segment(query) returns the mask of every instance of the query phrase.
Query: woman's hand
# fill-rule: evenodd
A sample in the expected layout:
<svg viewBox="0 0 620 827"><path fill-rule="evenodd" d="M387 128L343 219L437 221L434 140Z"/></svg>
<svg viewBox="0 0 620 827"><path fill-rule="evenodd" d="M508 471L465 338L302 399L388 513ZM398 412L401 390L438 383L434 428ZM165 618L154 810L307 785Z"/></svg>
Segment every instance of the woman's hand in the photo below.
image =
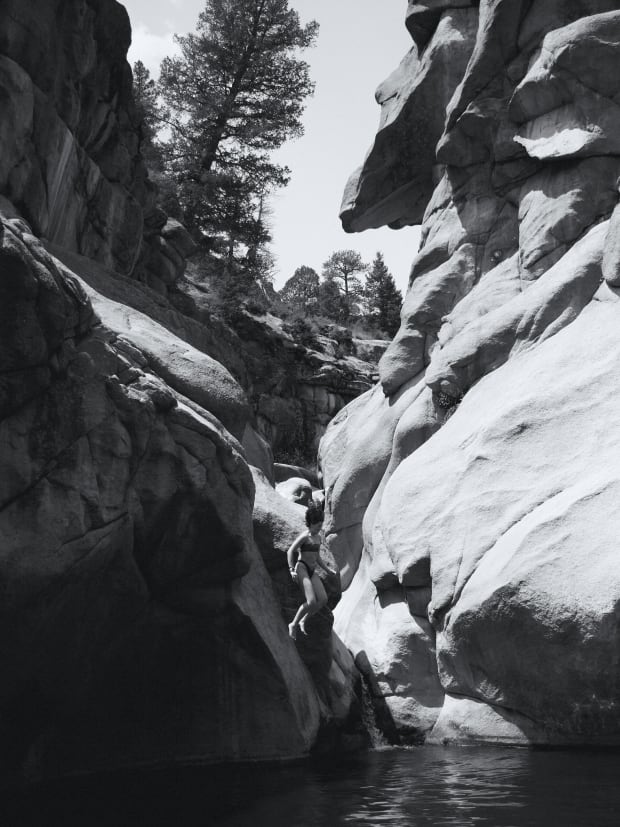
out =
<svg viewBox="0 0 620 827"><path fill-rule="evenodd" d="M297 584L298 582L298 577L296 569L296 567L292 568L289 568L290 575L293 582Z"/></svg>

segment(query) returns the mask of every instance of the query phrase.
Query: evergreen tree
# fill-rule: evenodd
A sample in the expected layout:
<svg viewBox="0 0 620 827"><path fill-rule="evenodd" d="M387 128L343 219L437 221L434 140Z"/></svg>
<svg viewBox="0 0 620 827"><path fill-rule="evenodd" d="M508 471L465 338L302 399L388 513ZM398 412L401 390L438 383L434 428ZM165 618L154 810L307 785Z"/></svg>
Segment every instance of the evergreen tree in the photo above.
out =
<svg viewBox="0 0 620 827"><path fill-rule="evenodd" d="M304 265L298 267L279 292L279 297L284 301L290 305L292 309L302 312L306 315L317 310L319 290L319 276L313 268Z"/></svg>
<svg viewBox="0 0 620 827"><path fill-rule="evenodd" d="M160 149L155 141L162 117L162 110L158 102L158 95L156 83L151 77L149 71L139 59L133 66L133 95L140 124L140 151L149 168L160 167L162 162Z"/></svg>
<svg viewBox="0 0 620 827"><path fill-rule="evenodd" d="M242 260L249 248L257 252L270 238L262 213L268 193L288 182L290 170L271 161L270 152L281 146L286 139L303 134L301 120L305 98L314 91L307 64L299 58L299 51L314 44L318 27L315 21L301 27L297 11L288 8L288 0L207 0L195 32L176 38L182 56L163 60L159 87L170 111L168 122L172 134L166 145L166 162L176 182L186 224L206 246L230 260Z"/></svg>
<svg viewBox="0 0 620 827"><path fill-rule="evenodd" d="M350 309L340 288L333 278L328 278L320 283L317 298L317 306L319 314L339 323L344 323L348 320L350 313Z"/></svg>
<svg viewBox="0 0 620 827"><path fill-rule="evenodd" d="M342 292L344 299L346 318L350 315L356 300L363 297L363 289L360 277L367 271L368 265L364 263L359 253L352 250L341 250L333 253L323 265L322 273L325 281L332 281L339 286Z"/></svg>
<svg viewBox="0 0 620 827"><path fill-rule="evenodd" d="M381 252L377 252L366 280L365 297L369 316L378 324L379 328L390 336L394 336L398 330L400 323L400 310L402 306L402 295L398 289L385 263Z"/></svg>

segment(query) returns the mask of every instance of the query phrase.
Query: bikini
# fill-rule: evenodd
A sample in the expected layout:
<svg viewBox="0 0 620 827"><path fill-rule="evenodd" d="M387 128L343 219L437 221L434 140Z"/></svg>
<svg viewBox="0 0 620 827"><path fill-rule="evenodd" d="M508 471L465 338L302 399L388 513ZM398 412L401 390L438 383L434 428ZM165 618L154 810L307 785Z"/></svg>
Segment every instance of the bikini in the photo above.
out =
<svg viewBox="0 0 620 827"><path fill-rule="evenodd" d="M300 559L299 561L298 559L298 564L304 565L308 573L308 575L311 579L316 569L316 567L312 567L306 562Z"/></svg>
<svg viewBox="0 0 620 827"><path fill-rule="evenodd" d="M316 570L316 566L312 566L304 560L301 559L301 554L305 552L319 554L320 544L321 543L315 544L306 539L301 546L299 550L300 558L297 563L304 565L308 573L308 575L311 579Z"/></svg>

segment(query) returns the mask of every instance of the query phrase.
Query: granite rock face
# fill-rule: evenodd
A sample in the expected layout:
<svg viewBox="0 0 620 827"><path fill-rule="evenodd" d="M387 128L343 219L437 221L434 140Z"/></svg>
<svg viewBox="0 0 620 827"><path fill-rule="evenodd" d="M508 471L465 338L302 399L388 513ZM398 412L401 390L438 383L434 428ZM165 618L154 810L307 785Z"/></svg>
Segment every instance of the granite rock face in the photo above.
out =
<svg viewBox="0 0 620 827"><path fill-rule="evenodd" d="M372 685L380 723L392 740L570 744L620 742L619 582L617 560L618 521L613 503L618 486L617 367L620 346L618 224L617 72L620 68L620 14L615 3L602 0L544 1L481 0L480 4L449 2L409 3L407 25L416 44L392 80L394 94L381 100L385 112L375 144L344 196L344 228L414 223L424 207L421 248L412 266L400 330L380 363L380 385L339 412L321 444L331 551L343 569L346 590L336 610L336 629ZM417 101L429 78L451 90L431 124ZM396 100L410 127L390 140L389 163L379 151ZM459 78L443 44L460 40ZM432 188L427 156L417 148L424 142L432 147Z"/></svg>
<svg viewBox="0 0 620 827"><path fill-rule="evenodd" d="M187 232L155 207L155 190L149 181L140 153L140 135L132 95L132 77L126 54L132 37L126 9L114 0L54 0L46 3L9 0L3 4L0 38L0 83L4 93L0 140L2 155L0 162L0 191L16 206L32 228L35 235L107 265L119 273L140 278L162 292L180 276L193 243Z"/></svg>
<svg viewBox="0 0 620 827"><path fill-rule="evenodd" d="M48 254L18 219L3 223L0 250L3 291L1 418L3 469L0 517L2 580L5 588L1 645L5 666L0 704L3 772L43 776L172 760L217 760L304 754L313 743L322 717L317 692L289 638L269 576L253 540L254 482L235 432L242 429L243 393L221 366L203 365L196 354L193 373L158 349L163 341L177 353L186 354L188 346L148 318L104 298Z"/></svg>
<svg viewBox="0 0 620 827"><path fill-rule="evenodd" d="M199 346L218 361L225 365L246 393L253 412L256 432L269 444L277 461L314 467L320 440L332 418L349 402L371 387L378 376L378 362L389 344L387 340L361 339L353 337L351 330L336 324L324 325L321 331L300 333L296 326L269 312L253 312L242 308L237 311L232 325L225 324L216 314L205 290L204 277L199 267L190 264L187 272L170 295L173 304L184 314L200 322Z"/></svg>
<svg viewBox="0 0 620 827"><path fill-rule="evenodd" d="M0 783L165 763L279 759L306 756L322 735L352 723L357 673L351 657L332 632L332 610L323 613L304 653L288 636L287 618L297 594L279 588L287 541L300 515L273 487L274 469L269 447L260 436L246 392L213 351L217 333L172 304L167 286L181 273L193 245L183 228L155 210L153 191L141 161L126 54L130 30L125 9L113 0L19 3L10 1L0 5L0 348L0 548L2 685L0 689ZM339 582L330 585L332 608L340 593Z"/></svg>

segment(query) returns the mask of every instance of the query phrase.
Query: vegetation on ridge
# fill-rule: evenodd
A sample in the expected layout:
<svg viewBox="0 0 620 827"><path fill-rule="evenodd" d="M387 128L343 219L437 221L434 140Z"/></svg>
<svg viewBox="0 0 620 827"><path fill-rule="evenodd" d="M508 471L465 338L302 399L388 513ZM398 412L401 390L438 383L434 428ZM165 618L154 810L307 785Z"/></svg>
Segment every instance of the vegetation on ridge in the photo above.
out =
<svg viewBox="0 0 620 827"><path fill-rule="evenodd" d="M141 123L141 152L160 191L160 204L166 213L182 221L199 244L195 269L213 286L223 317L232 325L243 307L255 313L269 310L289 320L299 337L309 343L325 324L335 323L363 329L366 337L392 336L398 327L402 297L379 252L371 266L354 250L336 250L323 265L321 277L309 266L300 266L278 294L272 287L274 262L269 250L269 195L289 181L290 170L272 161L271 153L288 139L302 134L303 104L314 88L307 65L299 54L315 43L319 25L313 21L302 27L297 12L284 0L206 0L195 33L175 37L182 54L163 59L159 81L155 82L142 62L134 64L134 95Z"/></svg>

